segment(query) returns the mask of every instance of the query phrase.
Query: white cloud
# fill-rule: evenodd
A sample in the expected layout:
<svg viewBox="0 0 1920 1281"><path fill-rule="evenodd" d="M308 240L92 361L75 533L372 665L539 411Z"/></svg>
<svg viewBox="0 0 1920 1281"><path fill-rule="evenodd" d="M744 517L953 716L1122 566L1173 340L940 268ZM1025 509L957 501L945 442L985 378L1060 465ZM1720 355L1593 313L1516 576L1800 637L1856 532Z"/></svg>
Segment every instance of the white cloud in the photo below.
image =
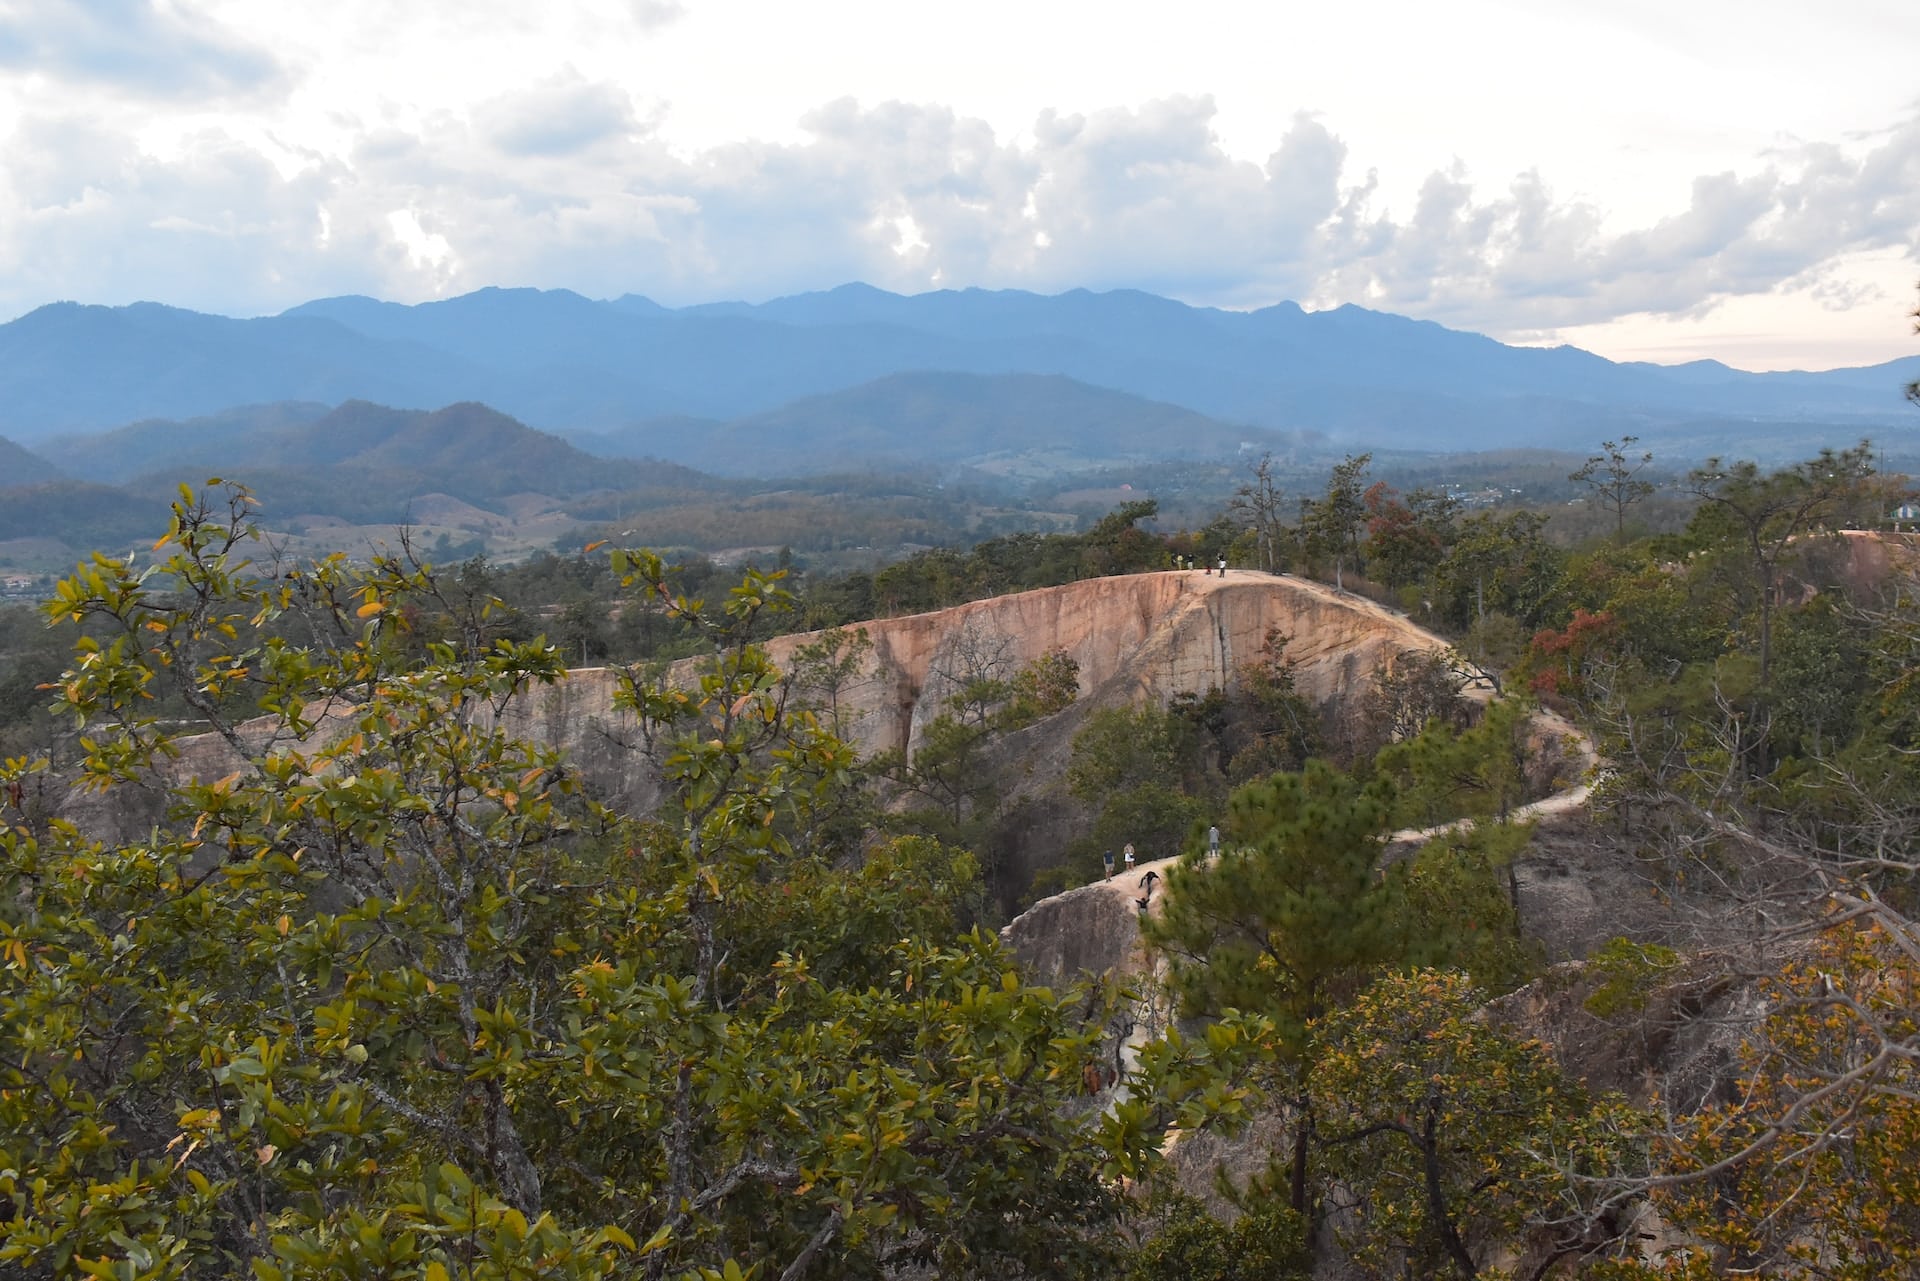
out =
<svg viewBox="0 0 1920 1281"><path fill-rule="evenodd" d="M678 21L686 16L686 6L673 0L630 0L631 12L634 20L641 29L649 31L664 27Z"/></svg>
<svg viewBox="0 0 1920 1281"><path fill-rule="evenodd" d="M1868 139L1777 146L1740 166L1699 176L1678 206L1623 229L1599 197L1557 194L1543 168L1490 184L1457 160L1415 182L1397 173L1390 186L1415 193L1394 206L1375 170L1357 171L1337 120L1303 112L1279 123L1264 161L1238 155L1221 142L1214 98L1187 94L1087 112L1044 111L1017 136L946 106L836 98L805 114L797 140L676 149L660 125L666 109L620 82L566 64L464 103L401 107L379 98L326 116L337 146L287 142L256 120L250 133L197 120L160 152L141 144L152 124L106 111L20 115L0 170L0 308L17 312L60 296L114 302L143 297L233 313L274 310L322 293L365 292L411 300L498 283L569 287L600 297L636 290L672 303L825 287L856 278L899 290L968 285L1044 289L1133 286L1216 305L1356 301L1494 333L1543 337L1642 316L1695 319L1736 299L1784 294L1807 298L1809 312L1873 304L1886 287L1835 266L1865 256L1912 265L1920 219L1920 115ZM633 21L670 21L662 6L639 5Z"/></svg>
<svg viewBox="0 0 1920 1281"><path fill-rule="evenodd" d="M244 41L205 17L179 7L147 0L0 0L0 66L27 75L76 82L117 93L168 98L246 93L279 83L283 73L277 61L265 48Z"/></svg>
<svg viewBox="0 0 1920 1281"><path fill-rule="evenodd" d="M570 65L549 79L530 88L496 96L481 104L474 113L475 125L500 151L515 157L564 155L579 152L601 141L623 137L641 129L628 94L615 85L590 83Z"/></svg>

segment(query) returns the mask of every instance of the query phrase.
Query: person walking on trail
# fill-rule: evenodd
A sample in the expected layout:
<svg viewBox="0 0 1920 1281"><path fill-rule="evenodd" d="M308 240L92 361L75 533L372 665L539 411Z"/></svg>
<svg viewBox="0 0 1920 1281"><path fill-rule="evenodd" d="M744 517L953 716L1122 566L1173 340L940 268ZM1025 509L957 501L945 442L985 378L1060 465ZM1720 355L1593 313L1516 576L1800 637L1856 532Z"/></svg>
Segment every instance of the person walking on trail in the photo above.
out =
<svg viewBox="0 0 1920 1281"><path fill-rule="evenodd" d="M1115 866L1114 853L1110 850L1106 850L1103 856L1105 878L1110 880L1114 874Z"/></svg>
<svg viewBox="0 0 1920 1281"><path fill-rule="evenodd" d="M1227 562L1225 556L1221 555L1218 559L1217 565L1219 576L1223 578L1227 567Z"/></svg>
<svg viewBox="0 0 1920 1281"><path fill-rule="evenodd" d="M1151 897L1154 883L1160 878L1156 870L1148 870L1141 879L1140 887Z"/></svg>
<svg viewBox="0 0 1920 1281"><path fill-rule="evenodd" d="M1129 872L1135 867L1135 848L1130 841L1123 847L1124 869Z"/></svg>
<svg viewBox="0 0 1920 1281"><path fill-rule="evenodd" d="M1216 824L1209 827L1208 838L1209 855L1217 858L1220 848L1220 831Z"/></svg>

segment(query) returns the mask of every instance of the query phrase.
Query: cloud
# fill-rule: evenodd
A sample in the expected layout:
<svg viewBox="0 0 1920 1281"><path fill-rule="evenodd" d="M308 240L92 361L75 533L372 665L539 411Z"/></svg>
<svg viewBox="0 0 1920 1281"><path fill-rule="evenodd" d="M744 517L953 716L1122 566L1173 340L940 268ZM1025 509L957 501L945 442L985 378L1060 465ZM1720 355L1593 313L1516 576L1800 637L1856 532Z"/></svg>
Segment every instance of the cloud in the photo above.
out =
<svg viewBox="0 0 1920 1281"><path fill-rule="evenodd" d="M482 104L474 113L475 126L503 152L511 156L551 156L573 154L601 141L635 132L641 129L628 94L614 85L590 83L570 66L545 82L527 89L498 96Z"/></svg>
<svg viewBox="0 0 1920 1281"><path fill-rule="evenodd" d="M643 30L649 31L656 30L678 21L686 15L686 6L673 0L629 0L630 11L636 24Z"/></svg>
<svg viewBox="0 0 1920 1281"><path fill-rule="evenodd" d="M1779 155L1758 173L1704 175L1694 181L1687 206L1645 227L1609 233L1601 210L1586 201L1559 202L1537 173L1525 174L1500 195L1482 198L1460 166L1430 175L1411 214L1402 221L1370 213L1370 200L1362 200L1327 234L1321 295L1365 300L1442 321L1502 332L1591 324L1640 313L1674 317L1697 316L1728 299L1822 284L1845 254L1892 249L1920 257L1920 116L1885 134L1876 146L1857 156L1824 144Z"/></svg>
<svg viewBox="0 0 1920 1281"><path fill-rule="evenodd" d="M111 128L79 118L27 117L14 132L0 184L0 300L18 310L58 296L117 301L142 296L233 313L272 310L320 294L356 291L412 300L496 283L569 287L600 297L636 290L672 302L781 293L860 279L898 290L971 285L1044 289L1133 286L1218 305L1358 302L1494 333L1540 332L1637 314L1696 315L1729 298L1806 288L1834 306L1858 296L1834 282L1835 263L1859 251L1912 252L1920 215L1920 116L1863 143L1809 145L1765 157L1751 172L1702 175L1682 207L1643 226L1618 231L1594 200L1563 199L1534 171L1489 188L1458 162L1432 172L1404 210L1384 207L1375 175L1352 173L1342 138L1318 116L1294 116L1264 163L1229 155L1215 135L1212 100L1185 96L1084 114L1044 113L1021 141L942 105L832 101L812 111L797 142L738 142L687 155L670 149L623 89L565 69L544 82L461 111L363 127L351 148L288 174L253 147L221 132L199 134L163 163Z"/></svg>
<svg viewBox="0 0 1920 1281"><path fill-rule="evenodd" d="M276 59L264 49L244 43L203 17L149 0L0 0L0 68L46 75L126 92L165 98L192 98L251 92L280 82L283 72Z"/></svg>
<svg viewBox="0 0 1920 1281"><path fill-rule="evenodd" d="M256 148L214 130L186 139L178 156L163 163L144 153L125 136L83 118L28 117L6 141L9 163L0 174L0 262L7 264L6 300L17 310L57 299L121 302L142 298L240 313L278 306L281 297L390 289L411 284L406 249L387 228L327 217L327 201L345 185L342 169L317 167L287 178Z"/></svg>

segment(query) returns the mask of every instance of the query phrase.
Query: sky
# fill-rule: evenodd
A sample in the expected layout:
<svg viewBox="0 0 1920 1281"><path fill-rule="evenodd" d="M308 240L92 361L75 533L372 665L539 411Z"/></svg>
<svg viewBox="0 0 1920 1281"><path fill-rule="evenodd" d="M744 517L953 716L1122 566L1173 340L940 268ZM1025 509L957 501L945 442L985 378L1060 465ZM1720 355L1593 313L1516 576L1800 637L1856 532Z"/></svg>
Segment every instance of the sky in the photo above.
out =
<svg viewBox="0 0 1920 1281"><path fill-rule="evenodd" d="M1912 318L1920 272L1920 5L1907 0L1372 0L1366 5L1232 0L577 0L0 0L0 319L61 299L114 305L144 299L232 315L269 314L310 298L356 293L413 303L491 285L569 288L596 298L638 292L666 304L766 298L858 280L906 293L942 288L1143 289L1204 306L1364 305L1525 343L1569 342L1617 359L1719 359L1750 370L1861 365L1920 352Z"/></svg>

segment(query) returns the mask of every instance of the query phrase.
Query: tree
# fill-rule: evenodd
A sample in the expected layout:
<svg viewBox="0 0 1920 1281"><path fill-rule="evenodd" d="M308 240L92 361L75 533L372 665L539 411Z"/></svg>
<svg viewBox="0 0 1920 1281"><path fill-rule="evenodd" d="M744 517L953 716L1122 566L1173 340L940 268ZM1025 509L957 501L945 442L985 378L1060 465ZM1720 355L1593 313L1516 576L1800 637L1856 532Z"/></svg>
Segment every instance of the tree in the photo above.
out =
<svg viewBox="0 0 1920 1281"><path fill-rule="evenodd" d="M1617 441L1602 441L1601 453L1589 456L1583 465L1568 476L1568 480L1586 485L1602 508L1613 513L1616 520L1616 541L1625 542L1625 512L1633 504L1652 494L1656 488L1652 483L1639 478L1639 474L1653 459L1651 451L1643 451L1636 460L1629 455L1638 438L1629 434Z"/></svg>
<svg viewBox="0 0 1920 1281"><path fill-rule="evenodd" d="M1286 531L1283 510L1284 495L1274 478L1272 453L1266 452L1250 467L1251 479L1237 488L1228 505L1229 512L1254 534L1257 566L1271 573L1279 570L1283 563L1281 553Z"/></svg>
<svg viewBox="0 0 1920 1281"><path fill-rule="evenodd" d="M1314 753L1320 744L1319 717L1312 705L1298 692L1293 664L1285 656L1291 638L1274 627L1268 629L1258 655L1238 667L1234 688L1228 692L1217 740L1221 772L1232 781L1241 781L1283 770L1298 770Z"/></svg>
<svg viewBox="0 0 1920 1281"><path fill-rule="evenodd" d="M1694 523L1707 535L1717 531L1738 547L1754 579L1754 605L1759 619L1759 681L1764 688L1771 679L1773 618L1779 602L1781 563L1795 543L1834 517L1874 473L1870 444L1865 442L1844 451L1823 450L1816 458L1764 476L1752 461L1725 463L1716 458L1687 474L1686 487L1703 505Z"/></svg>
<svg viewBox="0 0 1920 1281"><path fill-rule="evenodd" d="M1177 851L1191 828L1206 812L1206 801L1192 793L1188 785L1197 773L1198 735L1191 721L1164 709L1119 707L1094 710L1074 739L1067 779L1072 795L1095 811L1092 829L1073 848L1074 863L1089 872L1097 867L1100 854L1131 842L1148 851Z"/></svg>
<svg viewBox="0 0 1920 1281"><path fill-rule="evenodd" d="M791 661L791 679L805 704L824 716L828 728L838 737L850 737L857 731L860 718L846 702L849 695L883 677L883 670L876 669L873 642L864 628L849 630L838 626L824 629L817 639L795 649Z"/></svg>
<svg viewBox="0 0 1920 1281"><path fill-rule="evenodd" d="M850 751L786 698L786 682L747 637L762 614L787 604L778 576L749 573L715 613L673 591L657 556L616 552L615 569L708 641L712 661L692 686L637 667L624 675L636 740L662 773L663 805L640 823L596 805L565 760L502 729L514 701L564 673L554 649L460 630L415 657L401 635L411 608L441 592L434 573L404 557L257 568L246 563L247 495L183 496L155 565L99 557L57 588L50 615L91 624L57 695L84 730L83 778L114 792L152 782L186 728L150 715L158 691L180 699L229 752L229 775L168 786L165 819L134 842L109 846L0 808L0 1129L0 1259L18 1275L555 1277L882 1276L931 1267L952 1275L1062 1275L1113 1254L1118 1195L1102 1170L1140 1167L1155 1140L1141 1130L1075 1121L1070 1103L1095 1044L1080 998L1023 987L993 937L959 931L973 874L967 857L930 843L896 845L861 865L820 843L808 813L852 784ZM299 615L312 629L304 645L255 629ZM0 765L1 796L39 762Z"/></svg>
<svg viewBox="0 0 1920 1281"><path fill-rule="evenodd" d="M1129 1262L1123 1281L1303 1281L1312 1275L1312 1261L1301 1219L1283 1203L1265 1198L1246 1208L1229 1223L1221 1223L1194 1198L1171 1193L1157 1209L1158 1227Z"/></svg>
<svg viewBox="0 0 1920 1281"><path fill-rule="evenodd" d="M1410 649L1399 652L1390 663L1376 671L1363 702L1361 718L1367 755L1381 747L1416 736L1434 720L1463 729L1472 706L1461 695L1469 680L1458 668L1450 652Z"/></svg>
<svg viewBox="0 0 1920 1281"><path fill-rule="evenodd" d="M1406 877L1405 934L1410 941L1404 962L1468 973L1477 987L1493 996L1511 992L1537 977L1541 967L1541 946L1521 932L1513 864L1532 839L1532 825L1485 821L1463 824L1426 840L1409 862Z"/></svg>
<svg viewBox="0 0 1920 1281"><path fill-rule="evenodd" d="M1376 768L1397 785L1397 820L1410 825L1431 826L1463 817L1504 820L1524 798L1529 706L1512 698L1490 702L1475 725L1460 731L1446 720L1432 720L1418 736L1387 745L1376 757Z"/></svg>
<svg viewBox="0 0 1920 1281"><path fill-rule="evenodd" d="M1302 516L1302 530L1312 549L1333 560L1336 588L1344 591L1343 570L1350 557L1358 563L1360 547L1359 536L1367 515L1364 497L1366 474L1371 462L1371 454L1349 455L1332 469L1324 496L1305 504Z"/></svg>
<svg viewBox="0 0 1920 1281"><path fill-rule="evenodd" d="M1364 502L1368 513L1366 555L1369 567L1388 587L1405 588L1428 581L1443 561L1455 537L1455 523L1460 507L1459 501L1444 493L1422 488L1402 497L1384 482L1377 482L1365 491Z"/></svg>
<svg viewBox="0 0 1920 1281"><path fill-rule="evenodd" d="M1161 916L1142 918L1143 937L1169 959L1173 985L1189 1013L1215 1013L1232 1008L1272 1017L1295 1085L1291 1203L1297 1212L1306 1210L1310 1113L1298 1086L1304 1078L1308 1023L1356 992L1377 967L1402 950L1401 877L1375 873L1393 806L1392 789L1384 784L1364 786L1315 760L1299 774L1281 774L1237 788L1228 801L1218 861L1191 855L1169 871Z"/></svg>
<svg viewBox="0 0 1920 1281"><path fill-rule="evenodd" d="M1505 615L1525 626L1542 624L1562 583L1562 557L1544 538L1545 517L1529 510L1505 513L1481 512L1460 522L1457 535L1438 576L1446 596L1444 614L1453 625L1486 630L1490 621L1489 598L1493 613ZM1474 653L1483 664L1490 660L1485 652Z"/></svg>
<svg viewBox="0 0 1920 1281"><path fill-rule="evenodd" d="M1484 999L1464 976L1429 970L1383 978L1345 1008L1331 1012L1314 1026L1315 1060L1309 1081L1331 1178L1337 1179L1348 1228L1340 1233L1352 1259L1369 1278L1480 1276L1495 1251L1514 1245L1528 1228L1545 1228L1550 1240L1529 1275L1539 1279L1561 1258L1603 1251L1615 1243L1628 1222L1621 1213L1595 1220L1588 1212L1596 1197L1575 1176L1616 1172L1626 1152L1633 1114L1618 1100L1595 1100L1562 1073L1543 1045L1510 1037L1479 1014Z"/></svg>
<svg viewBox="0 0 1920 1281"><path fill-rule="evenodd" d="M1905 390L1906 397L1916 405L1920 405L1920 378L1908 384ZM1920 309L1916 309L1912 314L1916 321L1915 332L1920 334Z"/></svg>
<svg viewBox="0 0 1920 1281"><path fill-rule="evenodd" d="M929 807L905 810L894 821L973 850L982 857L989 882L997 882L999 868L991 858L990 828L999 815L999 799L1006 774L990 760L992 745L1004 736L1066 709L1078 696L1078 664L1062 650L1053 650L1014 670L1011 637L986 635L968 624L951 643L944 665L935 669L947 690L943 709L925 726L911 752L891 751L876 755L870 767L895 785L897 797L920 797Z"/></svg>
<svg viewBox="0 0 1920 1281"><path fill-rule="evenodd" d="M1767 1019L1741 1046L1741 1079L1723 1101L1685 1118L1662 1141L1654 1204L1690 1243L1671 1247L1650 1265L1621 1267L1615 1275L1629 1277L1756 1275L1857 1281L1914 1274L1920 1263L1920 1117L1912 1043L1920 966L1883 928L1836 926L1760 986Z"/></svg>
<svg viewBox="0 0 1920 1281"><path fill-rule="evenodd" d="M1158 509L1157 500L1148 499L1125 503L1100 519L1084 537L1084 566L1087 577L1136 572L1165 567L1164 548L1158 539L1137 527L1137 522L1155 516Z"/></svg>

